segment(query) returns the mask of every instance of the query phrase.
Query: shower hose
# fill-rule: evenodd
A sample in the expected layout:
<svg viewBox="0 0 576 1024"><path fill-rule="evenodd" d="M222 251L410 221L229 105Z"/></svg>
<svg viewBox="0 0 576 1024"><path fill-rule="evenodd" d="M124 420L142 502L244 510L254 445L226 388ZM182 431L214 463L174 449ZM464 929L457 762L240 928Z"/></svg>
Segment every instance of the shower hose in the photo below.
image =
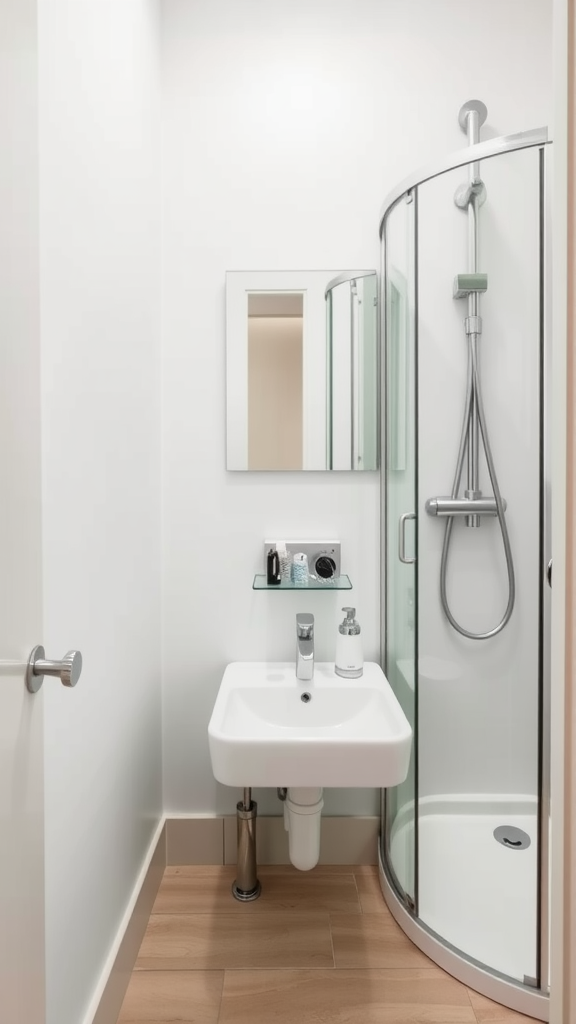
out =
<svg viewBox="0 0 576 1024"><path fill-rule="evenodd" d="M452 516L447 519L441 558L440 585L442 607L451 626L464 637L475 640L484 640L495 636L505 628L511 616L515 601L515 580L513 560L506 520L504 506L499 487L489 440L482 398L478 364L477 335L471 334L469 342L468 375L464 417L454 482L451 497L457 499L463 469L472 415L474 415L473 398L478 419L485 456L496 505L496 512L500 528L505 555L508 580L508 602L502 619L494 628L482 633L471 632L457 622L450 610L446 590L447 567L454 520Z"/></svg>

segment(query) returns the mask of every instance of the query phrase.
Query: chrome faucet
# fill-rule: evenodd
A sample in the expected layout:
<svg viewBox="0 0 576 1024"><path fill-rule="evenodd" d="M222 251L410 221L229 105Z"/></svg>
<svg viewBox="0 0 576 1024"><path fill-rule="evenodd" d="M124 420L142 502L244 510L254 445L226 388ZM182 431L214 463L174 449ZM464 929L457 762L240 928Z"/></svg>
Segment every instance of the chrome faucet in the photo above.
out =
<svg viewBox="0 0 576 1024"><path fill-rule="evenodd" d="M314 616L309 613L300 613L296 615L297 635L297 645L296 678L303 680L309 680L313 678L314 668Z"/></svg>

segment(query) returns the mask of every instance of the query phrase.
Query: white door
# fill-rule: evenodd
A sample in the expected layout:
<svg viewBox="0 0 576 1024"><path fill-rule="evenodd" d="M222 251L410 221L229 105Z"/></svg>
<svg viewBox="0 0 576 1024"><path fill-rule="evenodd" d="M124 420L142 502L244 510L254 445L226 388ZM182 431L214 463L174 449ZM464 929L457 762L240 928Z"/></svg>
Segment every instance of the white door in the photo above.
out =
<svg viewBox="0 0 576 1024"><path fill-rule="evenodd" d="M43 691L32 697L25 688L24 666L33 647L42 642L40 424L39 349L37 91L36 7L34 0L6 0L0 6L0 136L3 141L0 162L0 426L0 1018L13 1024L43 1024L45 1017L44 908Z"/></svg>
<svg viewBox="0 0 576 1024"><path fill-rule="evenodd" d="M45 1013L44 936L43 692L33 696L25 689L23 663L32 637L38 637L41 618L38 600L39 569L36 549L27 545L31 537L31 523L25 519L18 523L11 505L5 468L6 448L3 435L0 445L0 465L2 469L2 509L0 513L0 561L2 568L0 615L0 986L3 1019L19 1024L43 1024ZM4 374L0 383L0 407L4 405ZM0 433L4 435L4 408L0 417ZM7 529L7 520L12 520L12 529Z"/></svg>

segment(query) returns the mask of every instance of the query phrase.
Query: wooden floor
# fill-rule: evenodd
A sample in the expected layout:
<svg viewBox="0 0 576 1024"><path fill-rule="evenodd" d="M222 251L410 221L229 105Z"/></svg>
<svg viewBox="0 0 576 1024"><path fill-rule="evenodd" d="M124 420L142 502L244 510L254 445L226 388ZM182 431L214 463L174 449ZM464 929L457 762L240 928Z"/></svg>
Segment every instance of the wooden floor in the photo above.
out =
<svg viewBox="0 0 576 1024"><path fill-rule="evenodd" d="M438 968L407 939L390 914L381 895L376 867L333 866L302 873L290 867L259 867L263 895L254 903L242 904L232 898L230 887L235 875L235 867L167 867L119 1017L119 1024L165 1024L182 1021L197 1024L481 1024L534 1022L471 991Z"/></svg>

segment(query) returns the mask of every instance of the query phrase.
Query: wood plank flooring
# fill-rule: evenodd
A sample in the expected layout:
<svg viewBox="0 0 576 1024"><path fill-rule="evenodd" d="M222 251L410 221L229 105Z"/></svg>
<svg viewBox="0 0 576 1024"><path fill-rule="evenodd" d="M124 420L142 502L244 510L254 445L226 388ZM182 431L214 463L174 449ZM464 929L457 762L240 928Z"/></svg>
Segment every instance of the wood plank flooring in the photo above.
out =
<svg viewBox="0 0 576 1024"><path fill-rule="evenodd" d="M259 900L243 905L230 895L235 867L196 866L166 868L117 1024L325 1024L534 1024L532 1019L509 1010L473 992L437 967L407 939L388 911L381 894L375 866L320 866L304 874L289 866L261 866L258 873L264 890Z"/></svg>

